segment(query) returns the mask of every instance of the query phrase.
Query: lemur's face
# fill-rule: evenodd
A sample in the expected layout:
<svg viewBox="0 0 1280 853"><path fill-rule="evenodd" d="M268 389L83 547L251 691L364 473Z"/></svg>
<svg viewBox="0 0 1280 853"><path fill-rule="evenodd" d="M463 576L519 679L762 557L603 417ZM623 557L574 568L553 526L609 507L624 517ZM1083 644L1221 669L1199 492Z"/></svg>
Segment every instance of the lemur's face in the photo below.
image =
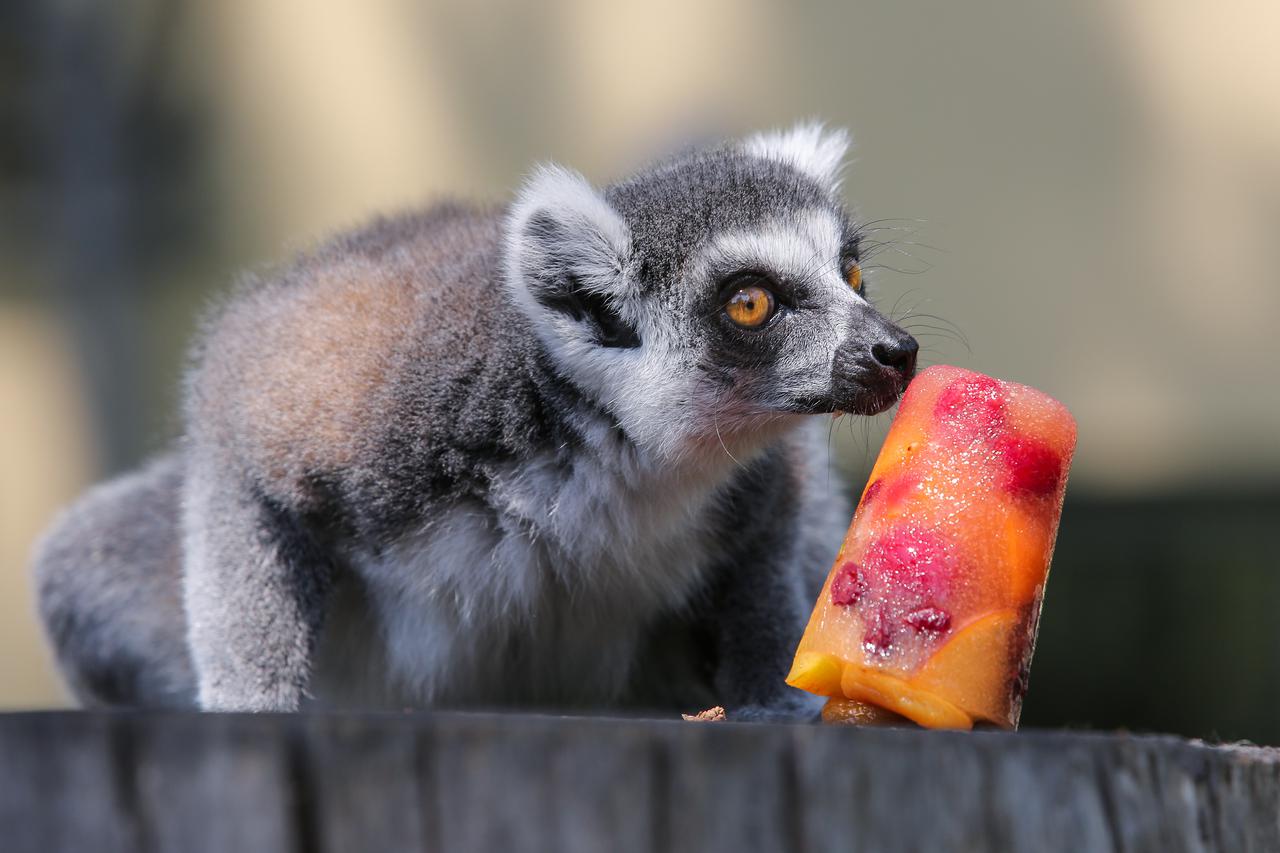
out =
<svg viewBox="0 0 1280 853"><path fill-rule="evenodd" d="M868 303L860 265L858 232L837 198L835 176L845 148L844 137L803 126L794 131L677 158L598 193L574 174L548 168L536 176L512 211L507 263L512 291L566 375L597 398L633 440L669 458L716 446L749 448L804 415L837 411L876 414L896 401L914 373L917 344Z"/></svg>
<svg viewBox="0 0 1280 853"><path fill-rule="evenodd" d="M896 401L915 372L916 340L877 312L866 299L856 232L842 217L828 210L811 208L782 213L751 228L716 236L700 247L686 274L685 296L689 299L689 337L700 341L700 369L711 382L720 385L722 398L747 416L767 412L807 414L843 411L866 415L879 413Z"/></svg>

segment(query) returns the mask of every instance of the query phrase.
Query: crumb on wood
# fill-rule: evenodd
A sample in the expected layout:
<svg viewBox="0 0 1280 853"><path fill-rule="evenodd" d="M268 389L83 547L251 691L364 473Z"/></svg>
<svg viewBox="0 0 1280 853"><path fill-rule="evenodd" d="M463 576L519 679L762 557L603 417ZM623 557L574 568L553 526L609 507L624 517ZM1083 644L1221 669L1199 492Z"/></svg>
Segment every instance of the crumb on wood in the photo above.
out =
<svg viewBox="0 0 1280 853"><path fill-rule="evenodd" d="M724 721L726 718L726 713L724 708L720 706L715 706L692 715L688 714L682 714L683 719L687 721Z"/></svg>

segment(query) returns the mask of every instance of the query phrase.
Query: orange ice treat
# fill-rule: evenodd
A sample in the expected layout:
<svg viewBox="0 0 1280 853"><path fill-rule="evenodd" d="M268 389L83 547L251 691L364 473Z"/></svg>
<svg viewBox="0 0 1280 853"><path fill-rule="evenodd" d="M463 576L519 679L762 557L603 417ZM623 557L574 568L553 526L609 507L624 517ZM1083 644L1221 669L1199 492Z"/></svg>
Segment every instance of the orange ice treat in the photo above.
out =
<svg viewBox="0 0 1280 853"><path fill-rule="evenodd" d="M926 727L968 729L979 720L1014 729L1021 711L1043 594L1076 437L1075 421L1061 403L1034 389L954 367L934 366L921 373L907 389L848 532L799 645L787 683L831 699L823 717L829 721L878 722L899 715Z"/></svg>

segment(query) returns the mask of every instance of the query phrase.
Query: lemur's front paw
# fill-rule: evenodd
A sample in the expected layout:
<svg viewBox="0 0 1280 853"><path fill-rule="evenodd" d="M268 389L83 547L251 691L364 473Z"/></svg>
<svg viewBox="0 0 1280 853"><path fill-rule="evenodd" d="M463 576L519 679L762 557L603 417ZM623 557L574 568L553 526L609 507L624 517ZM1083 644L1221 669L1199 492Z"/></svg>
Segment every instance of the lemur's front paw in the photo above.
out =
<svg viewBox="0 0 1280 853"><path fill-rule="evenodd" d="M299 690L289 684L274 688L258 688L243 686L234 686L223 683L201 685L199 693L199 709L208 712L290 712L297 711L299 706Z"/></svg>
<svg viewBox="0 0 1280 853"><path fill-rule="evenodd" d="M815 723L821 721L821 704L803 698L795 699L788 698L776 703L747 705L727 709L725 718L730 721L780 723Z"/></svg>

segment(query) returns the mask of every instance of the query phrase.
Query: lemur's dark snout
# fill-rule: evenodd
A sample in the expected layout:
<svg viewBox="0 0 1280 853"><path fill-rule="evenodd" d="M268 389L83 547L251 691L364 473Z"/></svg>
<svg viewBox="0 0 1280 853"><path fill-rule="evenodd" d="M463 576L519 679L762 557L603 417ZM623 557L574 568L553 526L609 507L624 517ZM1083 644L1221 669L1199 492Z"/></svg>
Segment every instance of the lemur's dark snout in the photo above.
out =
<svg viewBox="0 0 1280 853"><path fill-rule="evenodd" d="M838 409L859 414L876 414L886 409L894 403L914 376L919 346L914 337L872 310L861 325L836 351L832 369L832 396Z"/></svg>

